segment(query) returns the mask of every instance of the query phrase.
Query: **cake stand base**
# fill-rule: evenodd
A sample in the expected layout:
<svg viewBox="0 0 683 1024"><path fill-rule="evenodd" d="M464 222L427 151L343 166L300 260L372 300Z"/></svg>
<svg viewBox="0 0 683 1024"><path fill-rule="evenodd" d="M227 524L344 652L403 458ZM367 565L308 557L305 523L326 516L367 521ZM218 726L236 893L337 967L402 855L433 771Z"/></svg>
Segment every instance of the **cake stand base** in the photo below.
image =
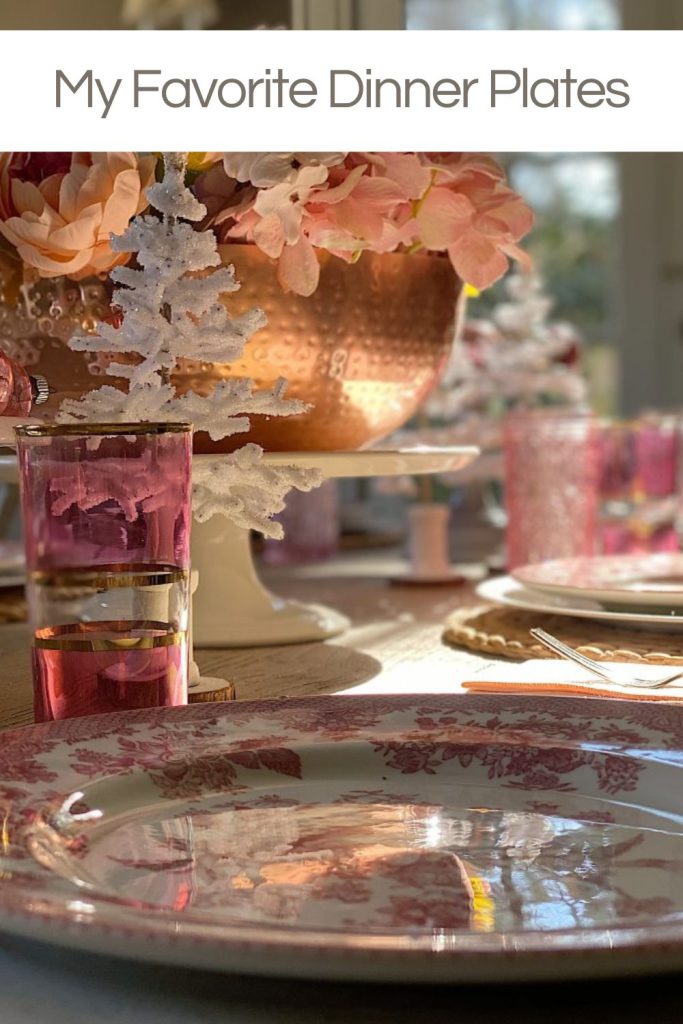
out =
<svg viewBox="0 0 683 1024"><path fill-rule="evenodd" d="M284 599L270 593L260 581L252 558L249 533L237 527L224 516L215 515L206 523L194 523L192 537L192 564L199 577L199 585L193 599L193 647L214 648L274 645L323 640L343 632L349 625L348 619L339 613L320 605L310 605Z"/></svg>

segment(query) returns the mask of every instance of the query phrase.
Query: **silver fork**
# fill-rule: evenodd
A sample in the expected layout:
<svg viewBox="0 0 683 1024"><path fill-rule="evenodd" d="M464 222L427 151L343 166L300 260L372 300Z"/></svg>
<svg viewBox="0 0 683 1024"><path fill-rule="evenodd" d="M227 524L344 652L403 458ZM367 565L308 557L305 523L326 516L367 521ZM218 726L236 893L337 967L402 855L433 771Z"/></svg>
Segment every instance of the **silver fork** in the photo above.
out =
<svg viewBox="0 0 683 1024"><path fill-rule="evenodd" d="M604 664L599 663L581 654L541 628L533 628L529 632L534 638L556 654L583 667L595 675L613 684L641 688L656 689L661 688L683 677L683 666L679 666L676 671L660 679L645 679L638 677L627 679L620 678Z"/></svg>

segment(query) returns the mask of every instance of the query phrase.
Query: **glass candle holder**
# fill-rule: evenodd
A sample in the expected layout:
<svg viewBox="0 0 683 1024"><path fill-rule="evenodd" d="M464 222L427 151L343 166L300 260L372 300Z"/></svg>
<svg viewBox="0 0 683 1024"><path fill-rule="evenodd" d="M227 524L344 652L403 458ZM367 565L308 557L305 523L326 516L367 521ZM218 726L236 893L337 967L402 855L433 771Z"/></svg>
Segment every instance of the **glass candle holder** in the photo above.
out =
<svg viewBox="0 0 683 1024"><path fill-rule="evenodd" d="M657 499L676 494L678 487L678 473L680 422L673 416L644 415L639 422L635 435L635 444L638 490L643 499Z"/></svg>
<svg viewBox="0 0 683 1024"><path fill-rule="evenodd" d="M679 548L681 432L681 422L678 416L668 414L646 413L634 421L605 423L601 429L601 551L606 554L627 554L657 552L676 552Z"/></svg>
<svg viewBox="0 0 683 1024"><path fill-rule="evenodd" d="M266 539L263 552L264 563L271 565L296 565L323 562L333 557L339 551L339 505L337 481L328 479L311 492L302 492L292 489L287 496L285 509L277 517L284 527L284 537L280 540Z"/></svg>
<svg viewBox="0 0 683 1024"><path fill-rule="evenodd" d="M506 420L504 430L505 490L508 519L507 536L507 561L510 568L554 558L590 555L594 553L597 539L598 499L600 468L598 423L592 416L542 410L512 413Z"/></svg>
<svg viewBox="0 0 683 1024"><path fill-rule="evenodd" d="M34 707L36 722L141 707L179 705L187 702L191 459L191 427L185 423L20 426L16 429L27 568L27 595L33 643Z"/></svg>

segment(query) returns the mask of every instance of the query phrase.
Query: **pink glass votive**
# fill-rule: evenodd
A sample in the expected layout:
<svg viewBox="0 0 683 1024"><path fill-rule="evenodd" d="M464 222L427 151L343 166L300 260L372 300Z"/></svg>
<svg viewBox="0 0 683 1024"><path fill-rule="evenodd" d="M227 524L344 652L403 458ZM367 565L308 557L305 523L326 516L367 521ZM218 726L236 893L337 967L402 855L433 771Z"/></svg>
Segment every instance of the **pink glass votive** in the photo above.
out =
<svg viewBox="0 0 683 1024"><path fill-rule="evenodd" d="M600 490L602 501L627 501L631 499L635 488L637 469L636 446L636 432L633 424L627 423L610 422L600 428L599 436L600 456Z"/></svg>
<svg viewBox="0 0 683 1024"><path fill-rule="evenodd" d="M635 421L607 423L601 429L601 494L602 512L600 551L606 554L676 551L679 547L678 528L680 517L679 476L680 446L680 421L676 416L647 413Z"/></svg>
<svg viewBox="0 0 683 1024"><path fill-rule="evenodd" d="M508 568L554 558L590 555L595 551L597 537L599 467L599 436L597 422L591 415L572 415L561 412L540 410L512 413L506 418L504 429L505 496L508 517L507 536Z"/></svg>
<svg viewBox="0 0 683 1024"><path fill-rule="evenodd" d="M23 426L16 429L27 567L27 593L33 642L34 708L37 722L130 708L184 704L187 700L191 459L191 427L186 424L90 424Z"/></svg>
<svg viewBox="0 0 683 1024"><path fill-rule="evenodd" d="M670 417L645 417L638 423L635 434L635 445L638 489L644 497L657 498L675 494L677 489L679 446L679 432L678 423Z"/></svg>
<svg viewBox="0 0 683 1024"><path fill-rule="evenodd" d="M340 531L338 490L336 480L327 480L311 492L302 492L292 489L287 496L285 510L276 517L284 527L284 536L281 540L266 539L263 552L263 561L271 565L292 565L323 562L331 558L338 552Z"/></svg>

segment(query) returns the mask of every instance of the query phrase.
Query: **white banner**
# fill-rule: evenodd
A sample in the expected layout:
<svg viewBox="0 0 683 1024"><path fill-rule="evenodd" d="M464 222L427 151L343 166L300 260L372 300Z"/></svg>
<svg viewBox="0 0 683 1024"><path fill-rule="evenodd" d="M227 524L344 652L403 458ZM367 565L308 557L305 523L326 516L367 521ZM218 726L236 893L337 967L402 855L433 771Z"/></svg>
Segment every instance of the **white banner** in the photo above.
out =
<svg viewBox="0 0 683 1024"><path fill-rule="evenodd" d="M683 32L473 32L266 32L1 32L2 126L0 140L2 150L235 150L439 150L556 151L683 150L680 80Z"/></svg>

